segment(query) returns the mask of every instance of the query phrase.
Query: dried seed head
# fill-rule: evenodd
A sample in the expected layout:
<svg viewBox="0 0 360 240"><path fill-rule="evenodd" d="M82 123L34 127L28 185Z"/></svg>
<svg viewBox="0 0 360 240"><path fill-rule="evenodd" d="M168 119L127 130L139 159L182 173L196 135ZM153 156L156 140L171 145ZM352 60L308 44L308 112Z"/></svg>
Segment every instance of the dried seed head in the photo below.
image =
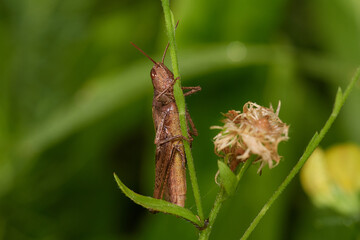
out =
<svg viewBox="0 0 360 240"><path fill-rule="evenodd" d="M277 152L278 144L282 141L288 140L288 130L289 126L282 122L278 116L280 108L280 101L275 113L271 105L270 108L263 107L253 102L247 102L243 108L243 114L239 111L231 110L224 114L226 118L223 120L224 126L214 126L210 129L221 129L220 133L214 137L215 153L221 156L228 155L230 168L234 170L241 161L246 161L252 153L258 156L255 162L261 162L258 172L267 164L271 169L278 164L280 160L280 157Z"/></svg>

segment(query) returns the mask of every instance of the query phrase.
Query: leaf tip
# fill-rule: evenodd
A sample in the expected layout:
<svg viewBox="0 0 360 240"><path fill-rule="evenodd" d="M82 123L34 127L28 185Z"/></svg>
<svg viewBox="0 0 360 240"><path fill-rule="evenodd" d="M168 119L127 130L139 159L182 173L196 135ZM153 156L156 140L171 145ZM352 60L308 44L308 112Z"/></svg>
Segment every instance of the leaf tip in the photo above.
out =
<svg viewBox="0 0 360 240"><path fill-rule="evenodd" d="M335 100L334 107L333 111L336 113L339 112L343 104L343 93L340 86L339 88L338 86L338 88Z"/></svg>
<svg viewBox="0 0 360 240"><path fill-rule="evenodd" d="M117 184L120 189L122 189L122 188L121 185L122 187L122 182L121 181L118 177L114 171L113 174L113 175Z"/></svg>

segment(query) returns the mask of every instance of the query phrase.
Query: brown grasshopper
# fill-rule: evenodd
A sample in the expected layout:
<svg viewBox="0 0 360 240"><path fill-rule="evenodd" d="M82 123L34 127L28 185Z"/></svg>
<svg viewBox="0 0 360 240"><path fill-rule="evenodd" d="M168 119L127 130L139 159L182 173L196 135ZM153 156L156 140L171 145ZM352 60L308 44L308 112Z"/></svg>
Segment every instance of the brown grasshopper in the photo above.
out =
<svg viewBox="0 0 360 240"><path fill-rule="evenodd" d="M154 198L163 199L184 208L186 196L186 158L182 141L185 140L191 143L193 139L190 135L197 136L197 131L188 111L186 109L186 118L192 129L192 133L188 126L189 139L182 136L179 119L179 115L174 96L173 89L176 80L173 74L164 64L165 57L169 44L166 47L162 58L162 62L156 62L136 45L132 43L130 43L154 63L150 73L154 90L154 94L152 108L153 119L156 133L154 142L156 145L155 170L155 175ZM195 87L182 87L183 90L188 90L183 96L187 96L201 90L199 86Z"/></svg>

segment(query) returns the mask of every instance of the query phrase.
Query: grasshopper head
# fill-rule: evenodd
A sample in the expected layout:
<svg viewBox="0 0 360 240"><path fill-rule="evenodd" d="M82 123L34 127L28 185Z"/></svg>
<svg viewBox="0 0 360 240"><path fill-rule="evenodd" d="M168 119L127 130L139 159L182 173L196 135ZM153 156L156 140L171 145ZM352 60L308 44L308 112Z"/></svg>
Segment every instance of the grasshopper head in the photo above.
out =
<svg viewBox="0 0 360 240"><path fill-rule="evenodd" d="M172 72L164 65L164 61L165 57L169 44L166 47L162 58L162 62L157 62L154 60L142 50L137 46L133 43L131 42L132 45L136 48L143 54L151 61L155 64L151 70L151 76L154 89L154 93L157 94L162 93L164 90L171 89L171 87L174 83L174 76Z"/></svg>
<svg viewBox="0 0 360 240"><path fill-rule="evenodd" d="M160 93L167 89L169 89L174 83L174 77L173 73L162 63L160 62L155 64L151 70L150 74L155 92Z"/></svg>

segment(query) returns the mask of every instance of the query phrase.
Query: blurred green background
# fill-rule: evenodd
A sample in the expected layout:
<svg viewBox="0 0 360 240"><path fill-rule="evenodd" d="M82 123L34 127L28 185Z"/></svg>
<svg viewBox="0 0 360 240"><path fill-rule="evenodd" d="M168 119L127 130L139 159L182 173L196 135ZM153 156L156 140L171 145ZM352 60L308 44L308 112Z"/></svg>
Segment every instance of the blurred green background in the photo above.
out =
<svg viewBox="0 0 360 240"><path fill-rule="evenodd" d="M153 215L126 198L117 187L112 175L114 171L128 187L141 194L152 195L154 176L154 129L151 116L152 88L149 72L153 64L128 43L134 42L155 59L159 60L167 42L160 1L96 0L1 0L0 6L0 239L197 239L197 230L189 223L176 217L163 214ZM265 168L261 177L256 174L257 166L251 169L240 184L237 194L225 203L213 230L211 239L239 239L254 217L298 159L315 131L320 129L331 112L337 86L346 86L360 61L360 2L356 0L277 0L199 1L184 0L172 2L172 11L180 23L176 33L180 67L184 87L201 85L203 91L187 98L187 105L200 134L193 143L193 153L206 216L211 208L218 188L214 181L217 166L211 138L218 132L208 127L220 124L221 113L232 109L241 110L244 103L250 100L265 106L282 102L280 118L290 125L290 141L280 144L280 155L284 156L280 165L272 170ZM354 239L352 223L330 211L316 209L305 194L296 178L256 228L250 239ZM334 125L321 145L325 147L342 142L360 143L360 89L358 84L350 96ZM189 183L186 207L196 211ZM166 64L171 66L168 56Z"/></svg>

